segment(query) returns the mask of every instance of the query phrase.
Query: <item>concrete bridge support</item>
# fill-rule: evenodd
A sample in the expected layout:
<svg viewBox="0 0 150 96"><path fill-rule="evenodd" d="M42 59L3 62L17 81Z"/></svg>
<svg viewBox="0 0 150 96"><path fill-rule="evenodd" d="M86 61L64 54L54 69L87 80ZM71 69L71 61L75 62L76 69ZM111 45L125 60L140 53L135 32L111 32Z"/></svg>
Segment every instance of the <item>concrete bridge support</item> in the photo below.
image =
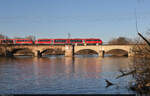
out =
<svg viewBox="0 0 150 96"><path fill-rule="evenodd" d="M6 50L2 50L0 54L2 55L0 56L6 56Z"/></svg>
<svg viewBox="0 0 150 96"><path fill-rule="evenodd" d="M34 51L34 56L37 57L41 57L42 55L40 51L41 50L38 50Z"/></svg>
<svg viewBox="0 0 150 96"><path fill-rule="evenodd" d="M134 52L129 51L128 53L128 57L133 57L134 56Z"/></svg>
<svg viewBox="0 0 150 96"><path fill-rule="evenodd" d="M106 53L102 50L100 50L98 54L99 57L104 57L104 53Z"/></svg>
<svg viewBox="0 0 150 96"><path fill-rule="evenodd" d="M66 57L70 57L74 56L74 45L66 45L65 48L65 55Z"/></svg>
<svg viewBox="0 0 150 96"><path fill-rule="evenodd" d="M6 50L4 56L13 56L13 53L9 52L11 51Z"/></svg>

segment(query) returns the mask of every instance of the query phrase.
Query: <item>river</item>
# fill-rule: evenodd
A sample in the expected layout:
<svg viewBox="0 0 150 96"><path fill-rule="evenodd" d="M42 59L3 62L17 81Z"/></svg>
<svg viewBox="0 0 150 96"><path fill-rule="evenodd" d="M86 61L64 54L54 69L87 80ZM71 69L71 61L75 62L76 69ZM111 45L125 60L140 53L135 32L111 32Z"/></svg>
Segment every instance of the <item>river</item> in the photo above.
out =
<svg viewBox="0 0 150 96"><path fill-rule="evenodd" d="M117 79L116 78L117 76L122 74L118 71L121 69L126 70L128 70L132 64L132 59L127 57L106 57L102 58L94 55L81 55L77 56L73 57L75 58L60 56L50 56L38 58L36 57L25 56L7 57L0 57L0 93L3 94L133 94L134 92L128 89L128 85L131 80L132 80L132 76L128 76ZM106 79L114 83L115 85L107 87L106 88L106 84L105 80Z"/></svg>

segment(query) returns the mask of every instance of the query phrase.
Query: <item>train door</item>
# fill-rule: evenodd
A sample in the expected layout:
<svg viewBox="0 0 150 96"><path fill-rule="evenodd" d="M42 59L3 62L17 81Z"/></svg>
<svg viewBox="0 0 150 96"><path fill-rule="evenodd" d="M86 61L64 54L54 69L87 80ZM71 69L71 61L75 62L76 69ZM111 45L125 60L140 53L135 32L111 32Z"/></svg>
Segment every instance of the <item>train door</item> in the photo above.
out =
<svg viewBox="0 0 150 96"><path fill-rule="evenodd" d="M85 40L83 40L83 44L85 44Z"/></svg>
<svg viewBox="0 0 150 96"><path fill-rule="evenodd" d="M14 44L16 44L16 40L15 39L13 40Z"/></svg>
<svg viewBox="0 0 150 96"><path fill-rule="evenodd" d="M52 39L51 42L52 46L54 43Z"/></svg>

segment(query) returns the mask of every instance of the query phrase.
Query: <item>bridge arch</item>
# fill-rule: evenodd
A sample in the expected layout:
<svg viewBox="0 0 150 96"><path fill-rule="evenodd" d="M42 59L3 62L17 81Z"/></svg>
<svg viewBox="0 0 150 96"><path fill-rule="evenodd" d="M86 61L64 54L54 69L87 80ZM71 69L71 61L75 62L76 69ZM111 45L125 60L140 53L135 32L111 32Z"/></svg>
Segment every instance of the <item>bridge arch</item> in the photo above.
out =
<svg viewBox="0 0 150 96"><path fill-rule="evenodd" d="M0 56L4 53L1 51L3 51L1 47L0 50Z"/></svg>
<svg viewBox="0 0 150 96"><path fill-rule="evenodd" d="M81 54L98 54L98 52L92 49L83 49L75 51L75 54L79 55L79 54L83 55Z"/></svg>
<svg viewBox="0 0 150 96"><path fill-rule="evenodd" d="M61 49L48 48L49 49L44 49L39 53L42 55L51 55L64 54L64 51L60 50Z"/></svg>
<svg viewBox="0 0 150 96"><path fill-rule="evenodd" d="M113 49L105 51L105 54L109 54L117 56L128 56L128 50L120 49Z"/></svg>
<svg viewBox="0 0 150 96"><path fill-rule="evenodd" d="M9 52L13 55L32 55L33 57L34 53L33 51L32 53L32 50L28 48L16 48L14 49L13 49Z"/></svg>
<svg viewBox="0 0 150 96"><path fill-rule="evenodd" d="M118 57L120 54L121 53L123 53L129 56L131 56L132 55L131 50L133 47L133 45L105 45L101 47L103 48L101 49L105 52L103 53L107 53L106 54L110 52L110 51L114 51L118 50L119 55L118 53ZM122 54L122 55L123 55L124 54Z"/></svg>

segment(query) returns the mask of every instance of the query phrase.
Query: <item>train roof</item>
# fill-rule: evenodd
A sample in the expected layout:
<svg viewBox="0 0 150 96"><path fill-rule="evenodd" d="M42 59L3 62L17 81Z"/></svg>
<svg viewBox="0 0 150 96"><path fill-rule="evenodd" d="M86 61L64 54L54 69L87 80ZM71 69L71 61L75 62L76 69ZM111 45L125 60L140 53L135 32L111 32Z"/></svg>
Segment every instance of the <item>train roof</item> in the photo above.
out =
<svg viewBox="0 0 150 96"><path fill-rule="evenodd" d="M33 40L31 39L26 39L28 38L23 39L19 38L21 39L0 39L1 40Z"/></svg>
<svg viewBox="0 0 150 96"><path fill-rule="evenodd" d="M36 40L45 39L69 39L67 38L40 38ZM71 39L101 39L99 38L68 38Z"/></svg>

